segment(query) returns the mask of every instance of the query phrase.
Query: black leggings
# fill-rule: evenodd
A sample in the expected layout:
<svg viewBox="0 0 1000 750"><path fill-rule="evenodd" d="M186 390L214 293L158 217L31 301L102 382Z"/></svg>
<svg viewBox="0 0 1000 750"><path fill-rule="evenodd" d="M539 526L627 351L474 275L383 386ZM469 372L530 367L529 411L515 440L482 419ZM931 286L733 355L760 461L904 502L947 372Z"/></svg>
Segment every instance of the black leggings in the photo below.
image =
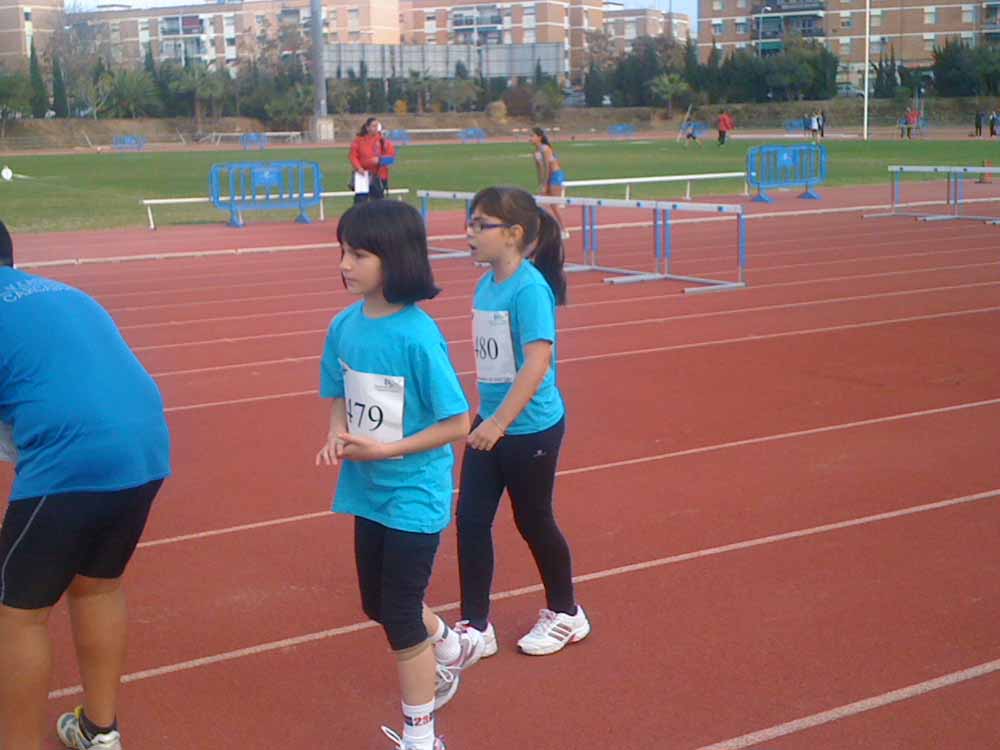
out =
<svg viewBox="0 0 1000 750"><path fill-rule="evenodd" d="M479 629L486 629L489 617L489 597L494 569L492 526L504 488L510 496L516 527L530 548L543 582L548 609L572 615L577 611L573 591L570 549L556 522L553 510L553 490L559 451L565 430L565 420L560 420L555 426L538 433L504 436L490 452L466 448L462 465L457 518L459 563L463 618ZM473 430L483 420L478 416L473 424Z"/></svg>

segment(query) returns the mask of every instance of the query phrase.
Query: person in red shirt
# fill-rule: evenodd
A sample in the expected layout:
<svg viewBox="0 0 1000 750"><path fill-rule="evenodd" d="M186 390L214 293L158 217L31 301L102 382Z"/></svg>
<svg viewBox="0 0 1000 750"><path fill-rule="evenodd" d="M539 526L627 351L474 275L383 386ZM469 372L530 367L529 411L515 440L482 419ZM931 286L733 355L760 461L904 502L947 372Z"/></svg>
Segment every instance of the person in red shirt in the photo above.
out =
<svg viewBox="0 0 1000 750"><path fill-rule="evenodd" d="M732 116L724 110L721 110L719 115L718 122L718 134L719 132L718 143L719 146L725 145L728 137L728 132L735 128L734 122Z"/></svg>
<svg viewBox="0 0 1000 750"><path fill-rule="evenodd" d="M913 130L917 128L919 124L919 112L914 109L909 109L906 116L907 132L907 138L912 139Z"/></svg>
<svg viewBox="0 0 1000 750"><path fill-rule="evenodd" d="M383 135L381 123L374 117L369 117L362 126L351 145L349 156L355 175L366 175L368 180L368 192L359 192L356 188L354 174L351 180L351 188L355 190L355 203L384 198L388 190L389 166L395 161L396 147Z"/></svg>

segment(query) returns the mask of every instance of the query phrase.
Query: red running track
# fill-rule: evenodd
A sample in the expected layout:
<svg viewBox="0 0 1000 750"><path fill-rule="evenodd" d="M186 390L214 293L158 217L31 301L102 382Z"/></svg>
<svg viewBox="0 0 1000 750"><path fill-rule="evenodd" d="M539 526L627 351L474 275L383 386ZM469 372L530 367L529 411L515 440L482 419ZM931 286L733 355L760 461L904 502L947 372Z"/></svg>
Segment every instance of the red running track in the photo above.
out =
<svg viewBox="0 0 1000 750"><path fill-rule="evenodd" d="M541 605L536 573L505 508L497 522L496 620L502 652L467 673L458 698L438 716L451 750L511 748L879 748L955 750L1000 746L999 546L1000 338L1000 266L996 228L972 224L923 224L897 219L869 222L838 214L762 219L751 226L750 289L691 298L669 283L611 287L591 273L571 277L571 305L560 312L560 378L571 415L557 491L560 517L573 546L579 598L595 623L592 638L555 656L536 660L516 654L514 645ZM329 318L351 299L338 284L335 256L305 252L50 269L51 275L78 284L106 304L165 392L176 446L175 475L166 486L129 574L133 626L122 717L128 747L157 750L180 746L386 748L377 725L399 721L394 669L381 632L362 621L354 582L350 520L327 513L335 475L311 466L325 427L326 405L315 395L319 354ZM453 357L471 394L468 310L476 270L456 259L435 266L446 293L427 305L451 341ZM731 225L696 224L677 228L678 271L698 274L729 268ZM77 682L65 613L59 608L52 624L58 652L51 716L73 705ZM454 619L457 585L453 531L446 532L428 600ZM603 236L608 262L638 266L648 262L646 230L623 230Z"/></svg>

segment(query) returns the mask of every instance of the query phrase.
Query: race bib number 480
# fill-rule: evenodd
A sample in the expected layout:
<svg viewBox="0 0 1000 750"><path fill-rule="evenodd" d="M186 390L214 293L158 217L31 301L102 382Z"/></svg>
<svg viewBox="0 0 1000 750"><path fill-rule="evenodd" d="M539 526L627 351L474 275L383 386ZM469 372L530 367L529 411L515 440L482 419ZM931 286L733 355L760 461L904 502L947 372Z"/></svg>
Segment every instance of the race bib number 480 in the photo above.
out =
<svg viewBox="0 0 1000 750"><path fill-rule="evenodd" d="M473 340L476 363L477 381L485 383L512 383L516 375L516 367L510 322L509 311L487 311L473 310Z"/></svg>
<svg viewBox="0 0 1000 750"><path fill-rule="evenodd" d="M405 396L405 377L354 371L341 361L344 378L345 392L345 407L348 424L348 430L351 434L364 436L383 442L394 442L402 439Z"/></svg>

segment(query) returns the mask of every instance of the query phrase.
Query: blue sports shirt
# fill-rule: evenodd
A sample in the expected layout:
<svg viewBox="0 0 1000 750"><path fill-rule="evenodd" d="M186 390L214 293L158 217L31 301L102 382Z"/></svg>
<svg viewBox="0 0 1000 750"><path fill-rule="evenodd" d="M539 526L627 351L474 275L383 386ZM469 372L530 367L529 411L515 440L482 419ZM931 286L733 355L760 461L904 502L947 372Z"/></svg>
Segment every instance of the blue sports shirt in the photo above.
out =
<svg viewBox="0 0 1000 750"><path fill-rule="evenodd" d="M469 412L469 405L449 356L447 342L434 320L414 304L382 319L367 317L363 300L345 309L334 319L329 329L321 363L321 397L345 399L350 432L388 443L418 433L438 422ZM454 456L450 444L432 450L376 462L342 461L333 511L360 516L394 529L422 533L437 533L447 526L451 518Z"/></svg>
<svg viewBox="0 0 1000 750"><path fill-rule="evenodd" d="M0 267L0 420L13 428L13 438L18 454L11 501L69 492L109 492L135 487L170 475L170 439L160 390L124 340L110 315L87 294L70 286L7 267Z"/></svg>
<svg viewBox="0 0 1000 750"><path fill-rule="evenodd" d="M479 368L477 383L480 400L480 414L485 420L493 415L509 392L514 377L504 378L500 372L493 382L484 381L482 366L484 358L504 359L504 344L508 336L513 350L513 366L509 371L510 377L524 365L526 345L536 341L547 341L553 344L552 365L529 404L506 430L507 434L531 434L551 428L565 416L565 406L557 385L557 361L556 307L554 294L541 272L529 261L524 261L514 275L498 284L492 271L486 274L477 285L473 306L479 313L500 313L510 325L501 335L493 337L479 329L473 336Z"/></svg>

